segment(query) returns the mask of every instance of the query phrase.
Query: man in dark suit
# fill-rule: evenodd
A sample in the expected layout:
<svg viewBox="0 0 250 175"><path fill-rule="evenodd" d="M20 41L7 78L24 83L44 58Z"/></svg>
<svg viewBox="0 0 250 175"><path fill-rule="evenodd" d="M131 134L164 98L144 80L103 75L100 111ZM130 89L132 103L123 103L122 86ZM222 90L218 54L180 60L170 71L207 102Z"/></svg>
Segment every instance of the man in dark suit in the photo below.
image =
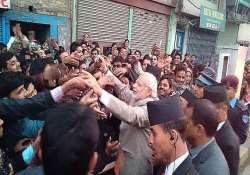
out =
<svg viewBox="0 0 250 175"><path fill-rule="evenodd" d="M31 98L27 98L19 100L9 99L0 99L0 118L5 122L13 120L18 120L23 118L27 116L34 116L40 112L42 112L56 103L59 103L66 94L72 90L83 90L84 88L84 82L80 77L76 77L63 84L63 85L56 88L50 91L46 91L38 93L37 95Z"/></svg>
<svg viewBox="0 0 250 175"><path fill-rule="evenodd" d="M23 118L27 116L34 116L40 112L41 112L51 107L55 103L60 101L64 95L68 92L73 89L83 89L84 87L84 83L82 79L77 77L54 89L50 91L41 92L39 93L35 96L31 98L27 98L19 100L9 99L0 99L0 119L1 123L11 121L16 121ZM34 155L35 150L34 150L33 146L29 147L28 146L29 153L31 149L32 154L26 154L25 150L23 153L14 158L11 158L11 162L15 172L16 172L26 167L28 163L27 162L28 158L30 161ZM10 158L8 153L4 150L0 148L0 153L2 157L8 161L7 161L3 163L8 163L8 162ZM1 167L0 175L3 169L1 169L3 167ZM6 164L9 169L10 165ZM42 117L45 118L45 116Z"/></svg>
<svg viewBox="0 0 250 175"><path fill-rule="evenodd" d="M18 175L53 175L58 174L62 175L77 174L92 174L94 168L97 160L97 156L95 153L98 142L99 136L99 130L94 111L87 107L79 104L62 104L42 112L46 119L45 125L41 134L42 145L41 145L43 161L42 159L42 166L35 167L26 169Z"/></svg>
<svg viewBox="0 0 250 175"><path fill-rule="evenodd" d="M226 87L227 91L227 96L228 100L230 100L229 104L228 113L228 121L229 119L231 125L235 132L238 136L240 141L240 144L243 144L245 142L248 135L249 125L249 115L247 106L242 102L237 99L236 94L238 89L239 79L234 75L227 75L222 81L223 85Z"/></svg>
<svg viewBox="0 0 250 175"><path fill-rule="evenodd" d="M151 133L149 143L151 147L153 152L152 156L154 164L161 167L159 171L154 173L158 175L164 174L167 175L195 175L199 174L194 167L190 156L188 150L187 145L185 141L186 121L182 109L179 96L175 95L175 96L166 97L165 99L157 101L148 102L147 106L149 119L151 128Z"/></svg>
<svg viewBox="0 0 250 175"><path fill-rule="evenodd" d="M223 154L216 142L214 138L216 131L218 125L216 108L213 103L206 99L197 99L193 104L191 108L191 114L186 116L188 121L187 134L187 139L191 145L191 150L190 150L193 163L196 168L200 174L205 175L229 175L229 169L227 163Z"/></svg>
<svg viewBox="0 0 250 175"><path fill-rule="evenodd" d="M217 128L217 132L215 136L217 142L222 151L223 152L228 164L230 170L230 174L232 175L236 175L238 174L239 164L239 146L240 146L238 137L234 131L230 123L227 118L228 105L227 102L226 90L224 86L222 85L216 85L214 86L207 86L204 90L204 98L208 99L213 102L216 106L218 113L217 122L218 120L219 124Z"/></svg>

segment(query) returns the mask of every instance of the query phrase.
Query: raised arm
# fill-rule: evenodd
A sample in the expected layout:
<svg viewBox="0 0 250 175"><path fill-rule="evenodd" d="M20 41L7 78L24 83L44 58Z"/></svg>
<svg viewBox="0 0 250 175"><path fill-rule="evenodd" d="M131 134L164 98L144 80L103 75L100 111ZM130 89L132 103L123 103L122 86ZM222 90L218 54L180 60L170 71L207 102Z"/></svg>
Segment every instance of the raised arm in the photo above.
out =
<svg viewBox="0 0 250 175"><path fill-rule="evenodd" d="M148 115L146 106L141 106L137 107L131 106L122 101L104 90L103 89L100 95L99 93L101 103L103 103L114 115L115 116L119 119L129 124L139 127L148 127L149 125Z"/></svg>
<svg viewBox="0 0 250 175"><path fill-rule="evenodd" d="M0 99L0 116L4 121L13 120L17 120L25 117L34 115L44 110L45 110L55 103L60 102L60 101L63 97L68 92L73 89L84 89L85 87L84 82L81 78L77 77L70 80L61 86L58 87L50 91L41 92L39 93L35 96L31 98L21 99L22 100L4 99Z"/></svg>

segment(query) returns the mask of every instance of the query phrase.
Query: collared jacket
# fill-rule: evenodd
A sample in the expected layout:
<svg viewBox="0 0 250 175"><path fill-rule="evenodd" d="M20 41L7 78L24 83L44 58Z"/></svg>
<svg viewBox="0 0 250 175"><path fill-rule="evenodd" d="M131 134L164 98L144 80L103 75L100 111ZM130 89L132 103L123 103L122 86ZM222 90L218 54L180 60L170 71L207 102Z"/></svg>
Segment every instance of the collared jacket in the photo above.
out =
<svg viewBox="0 0 250 175"><path fill-rule="evenodd" d="M49 91L44 91L46 92L41 92L39 93L35 96L31 98L27 98L19 100L9 99L0 99L0 118L5 122L12 121L16 121L20 119L22 119L28 116L36 116L38 113L43 111L50 107L55 103Z"/></svg>
<svg viewBox="0 0 250 175"><path fill-rule="evenodd" d="M239 148L240 146L238 137L234 131L229 121L227 120L220 130L216 132L215 138L225 157L229 167L230 173L230 175L238 175L239 165L240 158L239 157Z"/></svg>
<svg viewBox="0 0 250 175"><path fill-rule="evenodd" d="M49 91L45 91L47 92L41 92L39 93L35 96L31 98L21 99L23 100L5 99L0 99L0 117L4 122L8 122L15 121L25 118L27 116L36 116L36 114L45 110L50 107L54 104L54 102L51 95ZM15 157L10 159L6 153L5 150L1 149L0 152L0 163L1 161L0 170L0 174L4 174L4 175L11 172L11 169L9 169L9 165L13 168L14 172L17 172L22 169L26 166L23 159L21 154Z"/></svg>
<svg viewBox="0 0 250 175"><path fill-rule="evenodd" d="M120 175L152 175L152 166L151 157L152 153L149 144L150 126L148 117L147 106L146 107L147 102L156 100L152 98L148 98L141 100L133 102L133 95L131 91L124 86L120 86L116 91L116 92L120 99L117 98L110 94L107 94L107 98L109 98L109 102L105 105L116 117L122 121L120 127L120 133L119 140L121 144L121 151L118 157L123 159L120 171Z"/></svg>
<svg viewBox="0 0 250 175"><path fill-rule="evenodd" d="M231 124L231 125L235 132L238 136L241 144L245 143L246 139L248 135L249 125L249 115L247 106L242 102L235 98L234 98L230 101L230 105L228 111L228 118Z"/></svg>
<svg viewBox="0 0 250 175"><path fill-rule="evenodd" d="M196 157L194 157L192 161L195 167L201 175L230 175L228 165L223 154L221 150L217 144L215 140L212 141L212 142L207 145L204 149L200 151Z"/></svg>

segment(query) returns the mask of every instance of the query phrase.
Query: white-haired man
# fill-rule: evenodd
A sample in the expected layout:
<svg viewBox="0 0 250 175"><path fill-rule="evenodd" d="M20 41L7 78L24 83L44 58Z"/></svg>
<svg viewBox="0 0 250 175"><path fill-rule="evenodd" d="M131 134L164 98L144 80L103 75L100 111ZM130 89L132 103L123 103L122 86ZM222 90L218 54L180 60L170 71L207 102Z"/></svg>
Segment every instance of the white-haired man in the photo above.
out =
<svg viewBox="0 0 250 175"><path fill-rule="evenodd" d="M117 174L124 175L151 175L152 173L151 150L149 146L148 141L150 133L150 126L148 116L147 108L146 104L150 101L157 100L157 81L155 77L150 73L144 72L138 78L133 86L133 91L131 91L125 86L120 83L116 79L115 88L116 92L118 95L119 99L102 89L100 85L105 85L106 80L99 80L99 85L91 75L88 75L87 83L94 91L100 98L100 102L106 106L114 115L122 121L120 128L120 133L119 140L121 145L121 149L118 155L117 164L115 169Z"/></svg>

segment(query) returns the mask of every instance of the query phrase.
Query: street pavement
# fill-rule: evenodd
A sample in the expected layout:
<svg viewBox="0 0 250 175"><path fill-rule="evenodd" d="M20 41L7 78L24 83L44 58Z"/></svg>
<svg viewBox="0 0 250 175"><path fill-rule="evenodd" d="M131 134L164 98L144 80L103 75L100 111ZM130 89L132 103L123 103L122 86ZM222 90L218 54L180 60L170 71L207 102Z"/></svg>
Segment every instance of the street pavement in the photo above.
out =
<svg viewBox="0 0 250 175"><path fill-rule="evenodd" d="M250 175L250 165L246 166L241 174L242 175Z"/></svg>
<svg viewBox="0 0 250 175"><path fill-rule="evenodd" d="M240 166L239 175L250 175L250 131L248 134L248 137L245 143L246 144L241 145L240 150Z"/></svg>

